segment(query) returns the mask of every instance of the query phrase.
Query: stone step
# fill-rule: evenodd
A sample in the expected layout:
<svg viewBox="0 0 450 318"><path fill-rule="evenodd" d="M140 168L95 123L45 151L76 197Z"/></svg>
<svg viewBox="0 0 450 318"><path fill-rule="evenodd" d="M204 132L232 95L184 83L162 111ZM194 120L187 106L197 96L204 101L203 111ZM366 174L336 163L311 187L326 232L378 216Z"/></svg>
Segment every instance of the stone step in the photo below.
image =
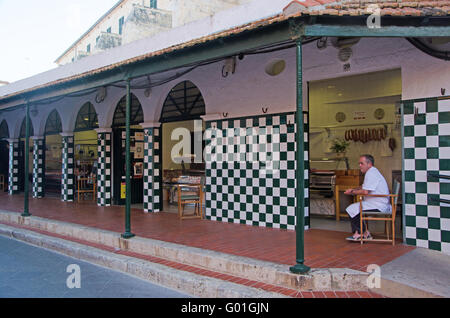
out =
<svg viewBox="0 0 450 318"><path fill-rule="evenodd" d="M81 239L85 241L129 252L156 257L212 271L278 286L299 291L368 291L367 283L368 273L342 268L320 269L312 269L308 274L300 275L290 273L288 265L274 263L187 246L140 237L134 237L130 239L123 239L118 233L85 226L32 216L25 218L18 213L0 211L0 221L21 225L76 239Z"/></svg>
<svg viewBox="0 0 450 318"><path fill-rule="evenodd" d="M166 287L171 288L196 297L209 298L278 298L287 296L279 293L267 291L260 288L255 288L222 280L212 277L201 275L159 264L151 262L138 258L116 253L55 237L45 235L28 230L0 224L0 235L8 237L25 242L29 244L61 253L68 256L132 275Z"/></svg>

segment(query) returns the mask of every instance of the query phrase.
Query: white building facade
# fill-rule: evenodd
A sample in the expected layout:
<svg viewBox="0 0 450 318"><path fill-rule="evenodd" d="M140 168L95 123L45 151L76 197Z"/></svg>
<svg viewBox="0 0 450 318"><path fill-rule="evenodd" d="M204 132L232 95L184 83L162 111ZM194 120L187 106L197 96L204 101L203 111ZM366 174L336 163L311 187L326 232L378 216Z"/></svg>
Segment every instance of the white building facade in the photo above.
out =
<svg viewBox="0 0 450 318"><path fill-rule="evenodd" d="M115 47L122 45L169 30L206 17L211 16L218 12L249 2L249 0L121 0L103 16L86 32L60 56L55 61L58 65L62 65L73 62L81 58Z"/></svg>
<svg viewBox="0 0 450 318"><path fill-rule="evenodd" d="M74 200L74 166L76 147L75 134L80 111L89 102L98 118L88 127L96 133L98 164L98 206L109 206L120 196L120 188L113 185L122 177L117 174L116 139L121 133L118 112L126 95L126 77L133 73L142 75L128 78L135 103L132 109L139 130L135 138L144 144L142 201L146 212L160 212L163 208L164 123L161 118L173 89L182 83L195 87L204 103L204 113L200 115L206 128L219 129L225 134L213 137L218 153L224 157L244 152L257 155L253 162L226 161L206 162L206 219L293 230L296 224L296 208L299 195L304 199L304 220L306 228L310 227L312 195L309 189L309 175L313 169L331 169L313 165L313 157L324 157L326 136L345 138L345 131L357 125L365 128L384 129L395 146L388 150L382 142L353 142L349 153L350 169L356 169L360 153L373 153L378 167L391 185L393 170L400 170L403 191L402 214L402 230L405 243L437 250L450 254L450 198L448 183L430 174L450 176L450 98L450 62L422 51L406 38L413 37L439 38L441 51L448 50L449 28L442 26L414 30L389 27L378 32L361 27L338 32L335 24L331 23L325 32L313 23L309 34L307 25L299 64L295 32L300 32L293 22L288 27L292 35L285 39L277 31L286 21L304 17L295 10L300 2L294 2L283 13L281 3L272 7L272 18L256 1L218 14L212 17L134 42L126 47L117 47L51 72L0 89L0 123L7 123L10 146L10 194L16 193L15 158L24 120L23 101L19 95L46 85L53 88L33 101L37 111L31 118L35 141L46 135L49 115L56 109L61 121L63 182L62 200ZM296 193L296 113L300 104L304 113L304 193ZM52 82L71 70L79 75L88 70L93 78L93 85L77 84L77 78L70 79L76 88L65 90ZM268 175L259 172L267 166L260 154L268 150L260 147L267 144L277 144L270 152L278 152L276 173ZM114 72L119 66L109 68L114 57L121 66L141 62L117 82ZM254 30L245 47L240 47L230 40L249 30ZM245 24L233 22L247 13L258 22ZM170 55L169 48L182 51L182 63L175 65L176 57ZM187 51L202 44L207 47L208 57L203 57L204 51ZM352 45L339 45L339 39L354 38ZM102 72L108 74L102 84L94 77ZM443 9L435 9L446 19L449 13ZM33 162L37 172L40 164L37 157ZM208 41L216 41L217 46L208 47ZM200 36L208 25L212 31ZM190 34L192 42L186 42L185 34ZM338 119L337 113L343 113L345 120ZM213 150L206 150L206 157L213 154ZM299 85L303 93L299 98Z"/></svg>

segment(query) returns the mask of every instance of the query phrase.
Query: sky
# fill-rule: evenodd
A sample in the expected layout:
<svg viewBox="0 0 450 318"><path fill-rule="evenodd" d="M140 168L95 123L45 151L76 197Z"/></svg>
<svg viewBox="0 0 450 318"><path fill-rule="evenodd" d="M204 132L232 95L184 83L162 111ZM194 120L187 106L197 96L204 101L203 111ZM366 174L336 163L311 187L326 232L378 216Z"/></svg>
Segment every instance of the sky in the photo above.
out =
<svg viewBox="0 0 450 318"><path fill-rule="evenodd" d="M0 31L0 81L14 82L49 70L58 66L53 62L105 13L119 1L116 0L12 0L0 0L0 20L2 24Z"/></svg>

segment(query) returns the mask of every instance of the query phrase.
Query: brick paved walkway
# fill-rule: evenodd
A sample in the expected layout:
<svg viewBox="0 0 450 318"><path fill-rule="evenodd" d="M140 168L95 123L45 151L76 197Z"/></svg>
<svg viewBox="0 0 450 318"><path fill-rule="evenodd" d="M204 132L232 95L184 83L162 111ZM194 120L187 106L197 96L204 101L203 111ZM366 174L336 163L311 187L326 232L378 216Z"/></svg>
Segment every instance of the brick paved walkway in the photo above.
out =
<svg viewBox="0 0 450 318"><path fill-rule="evenodd" d="M290 230L274 229L196 219L192 220L179 220L175 213L163 213L147 214L138 209L132 209L131 224L132 232L138 236L247 257L278 263L290 265L295 264L296 248L295 232ZM375 264L382 265L414 249L399 242L394 246L384 243L369 243L362 245L344 240L350 233L325 230L312 229L305 231L305 264L314 268L348 268L365 271L368 264ZM30 213L35 216L88 226L121 233L124 232L124 207L98 207L94 204L85 202L81 203L73 203L61 202L59 198L45 198L43 199L30 199ZM23 212L23 195L10 196L5 193L0 193L0 209L8 211Z"/></svg>

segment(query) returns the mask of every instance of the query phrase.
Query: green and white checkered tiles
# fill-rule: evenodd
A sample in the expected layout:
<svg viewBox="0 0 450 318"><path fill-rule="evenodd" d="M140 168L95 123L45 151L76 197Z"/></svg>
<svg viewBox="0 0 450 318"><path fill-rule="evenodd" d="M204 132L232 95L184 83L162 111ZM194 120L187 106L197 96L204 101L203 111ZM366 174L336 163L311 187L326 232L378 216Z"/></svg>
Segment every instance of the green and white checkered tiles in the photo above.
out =
<svg viewBox="0 0 450 318"><path fill-rule="evenodd" d="M206 139L207 145L206 150L206 219L275 228L295 229L296 183L296 162L295 113L286 113L206 122ZM305 227L309 228L308 173L308 144L307 133L305 133L305 160L303 169L305 169ZM308 132L307 117L305 116L305 131Z"/></svg>
<svg viewBox="0 0 450 318"><path fill-rule="evenodd" d="M405 235L407 244L428 248L450 254L450 204L442 203L439 199L450 200L450 181L434 175L443 175L450 176L450 100L439 100L435 98L417 101L407 101L403 103L404 149L404 193Z"/></svg>

